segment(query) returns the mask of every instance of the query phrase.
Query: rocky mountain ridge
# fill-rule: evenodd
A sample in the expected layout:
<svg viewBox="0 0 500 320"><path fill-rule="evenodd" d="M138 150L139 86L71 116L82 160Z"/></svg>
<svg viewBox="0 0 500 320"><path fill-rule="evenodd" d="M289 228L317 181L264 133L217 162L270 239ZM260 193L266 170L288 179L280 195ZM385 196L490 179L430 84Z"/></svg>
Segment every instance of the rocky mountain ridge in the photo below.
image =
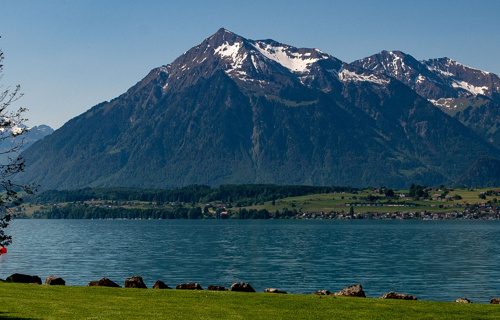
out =
<svg viewBox="0 0 500 320"><path fill-rule="evenodd" d="M500 87L500 78L495 74L466 66L448 58L432 59L424 61L418 61L411 56L399 51L384 51L378 54L353 62L353 64L379 74L385 74L401 81L449 115L456 118L463 124L469 127L488 141L500 148Z"/></svg>
<svg viewBox="0 0 500 320"><path fill-rule="evenodd" d="M437 100L451 98L468 97L472 95L482 95L494 99L500 98L500 78L495 74L466 66L448 58L432 59L425 61L418 61L411 56L400 51L382 51L381 53L353 62L352 64L380 74L386 74L406 84L422 96L436 103Z"/></svg>

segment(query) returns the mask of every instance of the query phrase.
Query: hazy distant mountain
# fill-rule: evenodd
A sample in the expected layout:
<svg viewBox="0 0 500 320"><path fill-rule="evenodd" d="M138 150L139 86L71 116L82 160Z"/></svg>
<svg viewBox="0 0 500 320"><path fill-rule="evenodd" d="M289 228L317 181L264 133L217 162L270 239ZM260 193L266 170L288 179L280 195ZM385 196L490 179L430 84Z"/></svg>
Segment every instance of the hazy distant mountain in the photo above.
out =
<svg viewBox="0 0 500 320"><path fill-rule="evenodd" d="M68 122L49 136L30 147L23 155L29 160L23 180L39 184L45 189L68 189L92 186L171 187L193 184L262 183L406 187L411 183L431 185L449 184L465 173L475 161L482 157L499 158L500 150L465 125L468 120L448 116L434 105L442 98L470 98L464 90L469 85L482 88L483 82L477 83L448 64L437 61L421 62L401 53L380 53L365 62L345 63L317 49L297 48L270 40L254 41L222 29L186 52L170 64L153 69L148 75L125 93L111 101L102 103ZM488 88L482 90L481 98L494 103L499 91ZM392 72L390 60L399 65ZM398 75L404 72L409 74L404 77ZM496 78L491 77L494 87Z"/></svg>
<svg viewBox="0 0 500 320"><path fill-rule="evenodd" d="M40 126L36 126L29 128L28 127L28 132L24 133L22 136L25 140L25 144L26 148L28 147L35 142L53 133L55 131L50 126L44 125L38 125Z"/></svg>
<svg viewBox="0 0 500 320"><path fill-rule="evenodd" d="M17 130L22 127L28 130L28 131L14 138L10 138L4 139L0 145L0 163L6 163L6 159L10 156L12 158L17 157L18 154L5 154L8 152L14 147L20 152L26 149L30 146L35 142L54 132L52 128L46 125L42 125L29 128L24 125L19 126L12 129ZM19 145L19 148L15 147Z"/></svg>

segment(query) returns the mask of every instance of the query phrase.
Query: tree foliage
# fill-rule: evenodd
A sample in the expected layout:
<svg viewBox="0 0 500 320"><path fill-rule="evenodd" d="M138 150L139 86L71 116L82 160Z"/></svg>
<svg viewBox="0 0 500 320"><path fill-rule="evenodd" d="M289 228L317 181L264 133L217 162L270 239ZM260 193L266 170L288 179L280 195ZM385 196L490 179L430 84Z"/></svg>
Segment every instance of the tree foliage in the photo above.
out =
<svg viewBox="0 0 500 320"><path fill-rule="evenodd" d="M114 188L86 188L75 190L50 190L39 193L32 201L44 203L59 202L73 202L88 201L93 199L97 199L113 201L143 201L154 202L160 205L170 202L199 203L206 203L215 201L219 201L227 203L234 203L236 207L241 207L284 198L300 196L311 194L339 192L351 192L358 189L349 187L323 186L283 186L271 184L244 184L240 185L222 185L216 188L204 185L194 185L173 189L152 189Z"/></svg>
<svg viewBox="0 0 500 320"><path fill-rule="evenodd" d="M24 193L33 193L34 187L31 185L25 185L14 183L11 178L18 172L24 171L25 161L19 154L24 142L23 140L13 139L28 131L23 124L26 120L22 116L26 112L26 108L21 108L11 111L10 108L12 104L22 97L19 84L13 89L7 88L0 93L0 144L7 144L8 148L0 154L5 156L6 161L0 165L0 246L6 246L12 243L12 237L6 234L5 230L11 218L10 208L19 205L22 201L21 195ZM2 76L4 55L0 49L0 80Z"/></svg>
<svg viewBox="0 0 500 320"><path fill-rule="evenodd" d="M426 198L429 196L426 186L416 185L412 184L409 189L409 196L415 199Z"/></svg>

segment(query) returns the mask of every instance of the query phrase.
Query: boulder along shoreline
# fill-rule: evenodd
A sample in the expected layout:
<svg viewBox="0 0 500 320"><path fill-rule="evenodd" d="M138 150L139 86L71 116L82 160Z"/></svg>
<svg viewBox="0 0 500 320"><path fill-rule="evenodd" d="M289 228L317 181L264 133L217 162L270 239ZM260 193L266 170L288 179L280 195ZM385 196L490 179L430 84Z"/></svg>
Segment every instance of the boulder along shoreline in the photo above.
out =
<svg viewBox="0 0 500 320"><path fill-rule="evenodd" d="M331 292L328 290L319 290L310 294L321 296L327 295L353 297L367 298L361 284L355 284L347 287L337 292ZM223 286L217 285L209 285L207 288L208 291L221 291L252 292L256 292L254 288L247 282L234 282L229 289ZM23 274L14 273L1 282L24 283L43 285L40 277ZM125 279L124 288L133 288L148 289L141 276L135 276ZM97 286L100 287L111 287L122 288L122 286L105 277L98 280L88 282L87 287ZM381 299L411 300L418 300L417 297L411 295L398 293L391 291L378 298ZM175 290L204 290L199 283L183 283L176 286ZM45 285L67 285L61 277L53 276L48 276L45 281ZM173 289L160 280L157 280L151 289ZM263 293L287 294L287 292L276 288L266 288ZM456 303L474 303L465 297L462 297L452 301ZM500 297L490 299L490 304L500 304Z"/></svg>

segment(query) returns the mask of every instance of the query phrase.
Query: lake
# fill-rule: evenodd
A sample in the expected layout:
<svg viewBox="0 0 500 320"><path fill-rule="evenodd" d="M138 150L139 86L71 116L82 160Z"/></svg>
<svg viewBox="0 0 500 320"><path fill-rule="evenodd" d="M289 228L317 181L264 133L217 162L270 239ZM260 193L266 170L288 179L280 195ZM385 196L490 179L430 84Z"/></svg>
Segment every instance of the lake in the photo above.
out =
<svg viewBox="0 0 500 320"><path fill-rule="evenodd" d="M15 272L41 276L43 282L48 275L61 276L69 286L86 286L89 281L107 277L123 286L125 279L135 275L142 276L149 289L158 278L171 287L187 282L199 282L205 290L208 285L222 285L228 287L234 282L247 281L259 292L267 288L277 288L292 293L308 294L324 288L333 292L353 284L360 283L368 297L378 297L390 291L414 295L420 300L452 301L464 296L475 302L487 303L492 297L500 297L500 221L469 221L451 220L445 221L305 220L14 220L6 230L13 238L13 244L8 247L8 253L0 256L0 278L4 279Z"/></svg>

